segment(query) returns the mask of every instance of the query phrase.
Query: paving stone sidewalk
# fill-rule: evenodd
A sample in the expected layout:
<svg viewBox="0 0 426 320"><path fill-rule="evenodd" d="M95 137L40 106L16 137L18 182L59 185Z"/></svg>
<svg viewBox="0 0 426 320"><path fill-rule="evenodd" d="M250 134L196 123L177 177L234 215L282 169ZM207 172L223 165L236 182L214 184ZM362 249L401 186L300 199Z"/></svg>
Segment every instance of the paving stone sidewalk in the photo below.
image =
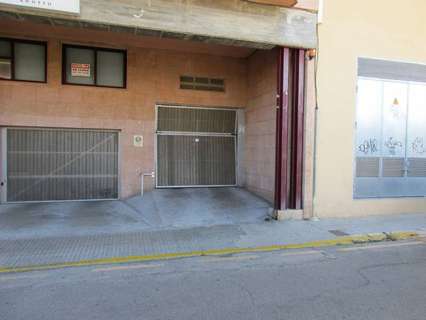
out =
<svg viewBox="0 0 426 320"><path fill-rule="evenodd" d="M426 232L426 214L407 215L346 219L328 219L317 221L275 221L260 223L217 225L180 229L148 230L110 233L92 235L37 238L7 240L0 240L0 267L9 268L38 265L63 263L94 259L174 253L227 248L247 248L259 246L280 245L302 243L312 241L333 239L339 236L383 232L405 231Z"/></svg>

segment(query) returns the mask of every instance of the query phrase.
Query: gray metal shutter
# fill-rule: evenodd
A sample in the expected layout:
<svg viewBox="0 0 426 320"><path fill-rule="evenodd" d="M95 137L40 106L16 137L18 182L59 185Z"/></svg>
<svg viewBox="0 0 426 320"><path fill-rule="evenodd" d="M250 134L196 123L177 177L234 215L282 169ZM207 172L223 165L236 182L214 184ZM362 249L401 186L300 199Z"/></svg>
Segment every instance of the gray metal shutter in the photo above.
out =
<svg viewBox="0 0 426 320"><path fill-rule="evenodd" d="M179 132L213 134L223 134L234 135L236 131L236 111L226 109L222 110L218 109L189 108L185 107L171 107L159 106L157 113L157 128L158 132Z"/></svg>
<svg viewBox="0 0 426 320"><path fill-rule="evenodd" d="M182 108L159 106L157 112L157 187L216 186L236 185L236 110L205 109L199 108Z"/></svg>
<svg viewBox="0 0 426 320"><path fill-rule="evenodd" d="M118 197L118 133L109 131L62 129L7 129L7 198L8 202L23 201L87 200L98 199L114 199Z"/></svg>

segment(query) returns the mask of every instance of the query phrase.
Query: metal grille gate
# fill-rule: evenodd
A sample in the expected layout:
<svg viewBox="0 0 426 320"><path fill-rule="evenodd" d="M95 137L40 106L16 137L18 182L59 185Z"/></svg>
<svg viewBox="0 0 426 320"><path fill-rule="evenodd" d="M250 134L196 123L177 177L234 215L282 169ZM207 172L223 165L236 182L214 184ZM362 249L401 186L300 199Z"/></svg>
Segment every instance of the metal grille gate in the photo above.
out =
<svg viewBox="0 0 426 320"><path fill-rule="evenodd" d="M118 132L94 130L56 129L20 129L8 128L7 133L7 202L34 201L81 200L108 199L118 199Z"/></svg>
<svg viewBox="0 0 426 320"><path fill-rule="evenodd" d="M236 185L236 125L237 119L236 110L162 106L157 106L157 187L189 187L212 186L231 186Z"/></svg>

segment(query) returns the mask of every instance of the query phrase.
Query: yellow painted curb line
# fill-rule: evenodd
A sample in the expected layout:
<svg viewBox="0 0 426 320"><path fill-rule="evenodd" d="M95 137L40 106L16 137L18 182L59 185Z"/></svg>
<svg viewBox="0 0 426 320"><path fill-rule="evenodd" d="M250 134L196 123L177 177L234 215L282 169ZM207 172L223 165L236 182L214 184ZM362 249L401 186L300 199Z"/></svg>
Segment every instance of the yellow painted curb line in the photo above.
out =
<svg viewBox="0 0 426 320"><path fill-rule="evenodd" d="M415 232L391 232L386 234L388 239L394 241L405 240L417 237L419 234Z"/></svg>
<svg viewBox="0 0 426 320"><path fill-rule="evenodd" d="M301 249L347 245L391 240L393 241L413 239L419 236L416 232L394 232L390 233L379 233L341 237L333 239L308 242L300 244L275 245L269 246L263 246L247 248L229 248L195 251L176 253L170 253L153 255L118 257L83 260L72 262L28 266L12 268L8 267L0 267L0 273L16 273L75 267L116 264L165 260L184 258L206 256L214 256L244 253L267 252L295 249Z"/></svg>

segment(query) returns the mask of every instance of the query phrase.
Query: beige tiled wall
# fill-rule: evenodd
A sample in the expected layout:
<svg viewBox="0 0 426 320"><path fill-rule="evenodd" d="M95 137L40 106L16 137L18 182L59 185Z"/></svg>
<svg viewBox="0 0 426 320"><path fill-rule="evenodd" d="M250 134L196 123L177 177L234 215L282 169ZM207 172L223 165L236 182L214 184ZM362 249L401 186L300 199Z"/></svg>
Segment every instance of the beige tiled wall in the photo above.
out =
<svg viewBox="0 0 426 320"><path fill-rule="evenodd" d="M124 43L120 35L111 33L97 35L93 33L70 29L59 34L54 28L45 33L34 32L30 28L21 32L25 37L48 40L48 84L10 81L0 81L0 126L24 126L121 129L120 139L121 157L121 197L128 197L140 193L140 173L154 171L154 145L155 107L156 103L168 103L207 106L246 107L247 59L197 53L187 53L178 51L143 48ZM99 39L104 43L120 44L120 47L128 48L128 89L115 89L65 85L61 85L61 41L64 37L69 42L96 44ZM179 76L183 74L225 78L226 84L226 93L186 90L179 90ZM133 147L133 135L144 135L144 144L143 148ZM145 178L145 184L148 189L153 188L153 179Z"/></svg>

